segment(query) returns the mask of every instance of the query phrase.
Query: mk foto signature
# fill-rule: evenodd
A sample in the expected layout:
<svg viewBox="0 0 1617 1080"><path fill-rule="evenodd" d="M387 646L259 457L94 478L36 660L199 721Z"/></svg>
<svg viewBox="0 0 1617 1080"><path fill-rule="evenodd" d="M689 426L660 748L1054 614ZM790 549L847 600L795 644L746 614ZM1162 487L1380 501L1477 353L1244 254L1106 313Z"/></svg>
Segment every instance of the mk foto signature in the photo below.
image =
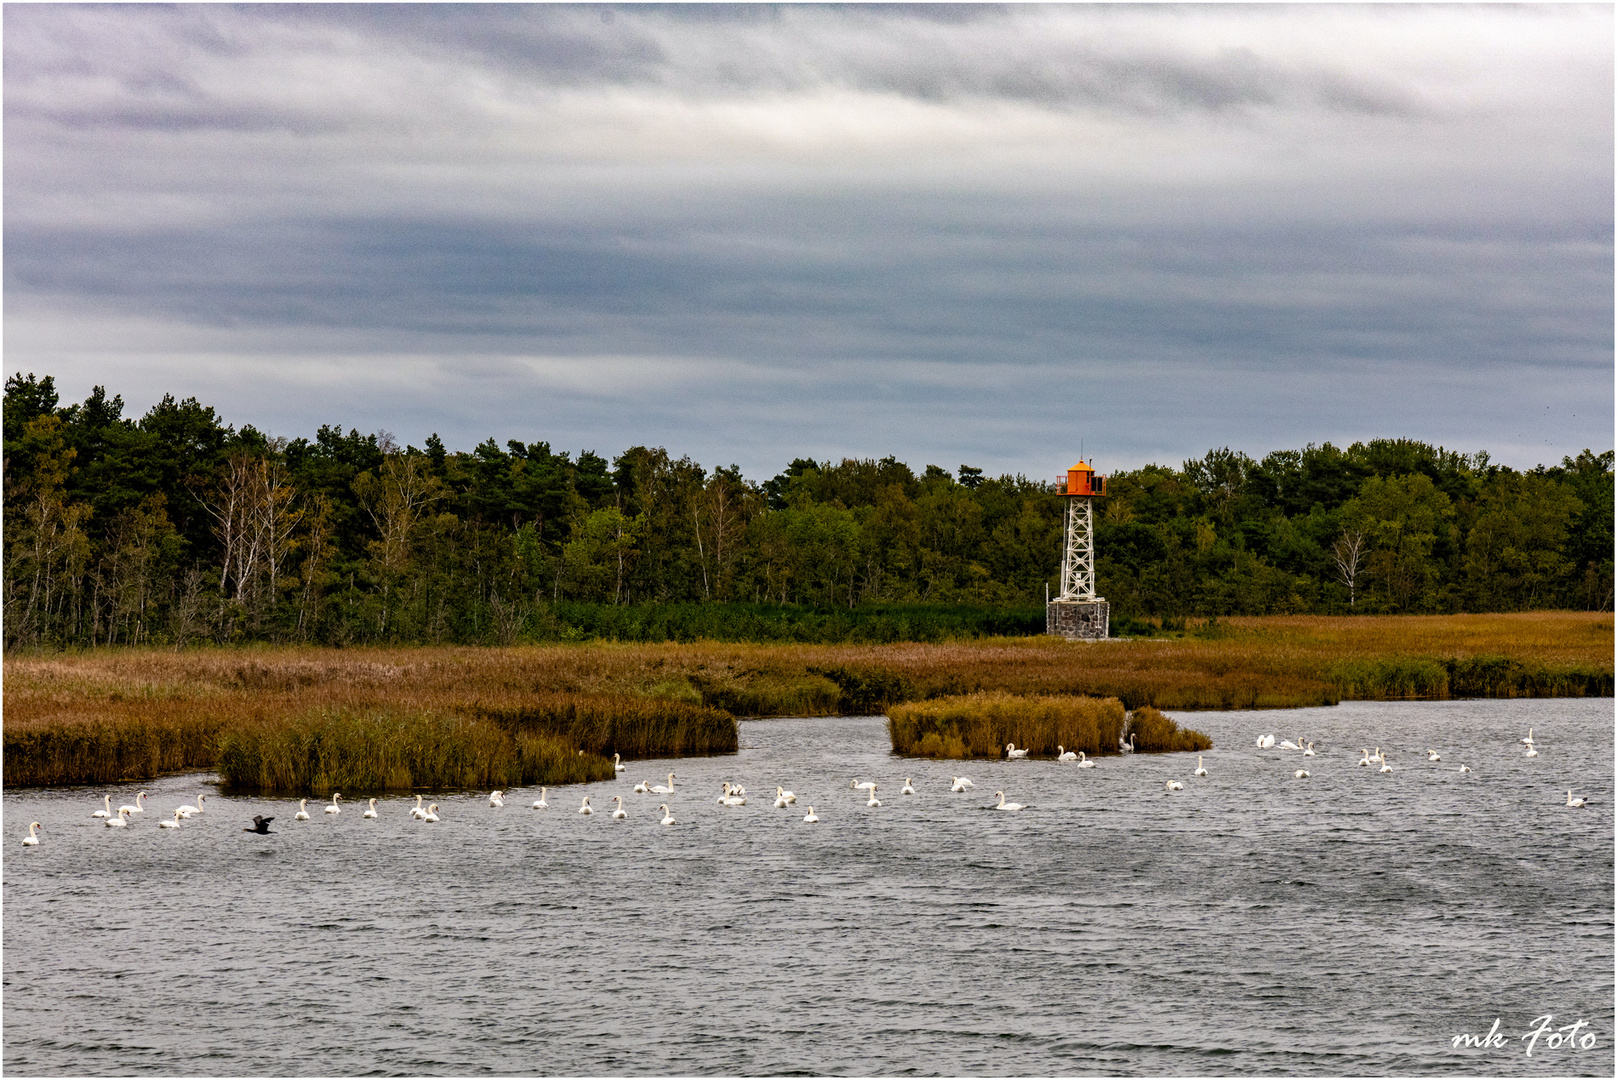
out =
<svg viewBox="0 0 1617 1080"><path fill-rule="evenodd" d="M1526 1056L1531 1056L1542 1038L1544 1048L1552 1050L1590 1050L1598 1045L1595 1033L1585 1030L1589 1021L1581 1019L1576 1022L1552 1029L1553 1015L1547 1014L1534 1020L1530 1029L1518 1037L1524 1043ZM1506 1048L1512 1038L1500 1032L1501 1020L1496 1018L1486 1035L1460 1034L1453 1037L1452 1046L1456 1048Z"/></svg>

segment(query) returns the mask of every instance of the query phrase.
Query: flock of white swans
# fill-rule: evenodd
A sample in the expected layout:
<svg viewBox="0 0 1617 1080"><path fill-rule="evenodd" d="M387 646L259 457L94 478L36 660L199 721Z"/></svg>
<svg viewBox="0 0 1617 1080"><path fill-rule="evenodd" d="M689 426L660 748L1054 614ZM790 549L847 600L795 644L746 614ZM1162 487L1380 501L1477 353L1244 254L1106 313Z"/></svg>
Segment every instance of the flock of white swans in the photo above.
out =
<svg viewBox="0 0 1617 1080"><path fill-rule="evenodd" d="M102 820L107 827L124 828L145 812L146 791L140 791L132 802L112 810L110 794L103 797L103 806L89 816ZM205 794L198 794L195 805L186 804L174 809L172 817L159 821L158 828L177 829L184 820L205 815ZM727 808L747 805L745 787L725 781L716 802ZM1380 746L1373 751L1363 747L1358 767L1379 767L1378 773L1387 774L1395 771ZM410 819L430 824L440 821L438 803L423 804L423 796L415 795L415 806L409 810ZM1088 770L1097 766L1084 752L1071 752L1059 745L1054 761ZM669 772L666 784L637 783L631 791L636 794L675 795L676 773ZM866 795L866 807L881 807L876 782L854 779L849 787ZM1300 752L1302 757L1317 757L1313 742L1299 738L1278 742L1278 749ZM783 810L799 802L796 794L777 785L773 806ZM988 808L999 811L1018 811L1025 808L1022 803L1008 802L1003 791L995 791L998 803ZM622 795L614 795L610 817L621 821L629 817ZM1536 758L1539 754L1532 727L1522 742L1526 758ZM976 786L968 777L952 777L951 793L969 792ZM342 813L340 792L332 792L331 803L323 808L323 814L332 818ZM257 816L244 832L267 833L272 817ZM312 820L306 799L300 799L292 820L303 823ZM40 822L31 822L23 846L38 847ZM1006 760L1027 760L1029 751L1007 743ZM549 810L548 787L542 787L539 798L529 808L534 811ZM1259 736L1255 744L1260 751L1277 748L1274 734ZM376 798L370 798L361 819L374 820L380 818ZM661 826L678 824L668 803L661 803ZM505 791L495 790L488 798L490 808L505 807ZM590 795L585 795L576 813L587 816L595 814ZM1565 806L1581 809L1589 804L1585 798L1574 798L1569 788ZM916 795L911 778L906 777L898 797ZM1177 778L1164 781L1167 792L1183 791L1184 786ZM1194 777L1207 778L1203 755L1198 755ZM821 821L811 804L802 820L810 825ZM1433 764L1442 760L1437 749L1427 749L1426 759ZM619 755L613 754L615 770L619 775L627 769ZM1293 776L1300 780L1312 777L1307 768L1296 769ZM1457 772L1468 775L1472 770L1461 762Z"/></svg>

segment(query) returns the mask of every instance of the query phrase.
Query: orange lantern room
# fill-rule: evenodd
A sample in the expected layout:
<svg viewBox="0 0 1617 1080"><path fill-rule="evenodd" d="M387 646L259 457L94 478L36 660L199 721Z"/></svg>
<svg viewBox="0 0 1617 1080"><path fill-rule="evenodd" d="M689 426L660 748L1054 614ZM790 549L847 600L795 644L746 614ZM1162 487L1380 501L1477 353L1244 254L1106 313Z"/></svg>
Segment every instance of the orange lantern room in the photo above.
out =
<svg viewBox="0 0 1617 1080"><path fill-rule="evenodd" d="M1103 497L1107 494L1106 489L1107 477L1095 475L1094 469L1081 460L1067 471L1067 481L1066 494L1070 496L1086 496Z"/></svg>

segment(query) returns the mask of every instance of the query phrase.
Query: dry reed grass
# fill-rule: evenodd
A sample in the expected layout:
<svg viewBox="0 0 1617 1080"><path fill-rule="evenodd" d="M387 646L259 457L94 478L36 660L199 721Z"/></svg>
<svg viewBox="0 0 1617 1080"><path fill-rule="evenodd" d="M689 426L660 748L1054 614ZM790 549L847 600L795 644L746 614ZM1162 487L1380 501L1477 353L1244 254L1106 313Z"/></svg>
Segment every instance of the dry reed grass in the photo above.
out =
<svg viewBox="0 0 1617 1080"><path fill-rule="evenodd" d="M5 658L5 779L8 784L65 783L144 778L160 772L209 766L218 747L206 745L218 732L280 717L385 711L475 716L522 708L546 695L564 694L695 702L745 715L793 715L879 711L886 703L991 691L1027 696L1074 695L1117 698L1129 709L1277 708L1334 703L1343 698L1494 696L1610 696L1613 683L1613 619L1609 613L1538 612L1517 615L1239 618L1200 628L1200 636L1084 644L1043 637L891 645L766 645L691 643L337 649L288 647L212 648L191 651L101 650L45 656L11 654ZM146 724L146 734L114 735L97 728Z"/></svg>
<svg viewBox="0 0 1617 1080"><path fill-rule="evenodd" d="M1173 720L1150 706L1142 706L1131 713L1128 720L1125 737L1129 737L1133 749L1138 752L1193 752L1211 750L1213 746L1212 739L1197 730L1182 728Z"/></svg>
<svg viewBox="0 0 1617 1080"><path fill-rule="evenodd" d="M1054 757L1058 746L1092 755L1116 753L1126 714L1118 699L1073 696L1028 697L996 692L983 692L894 705L888 709L888 728L894 754L938 758L987 758L1003 756L1008 742L1036 757Z"/></svg>

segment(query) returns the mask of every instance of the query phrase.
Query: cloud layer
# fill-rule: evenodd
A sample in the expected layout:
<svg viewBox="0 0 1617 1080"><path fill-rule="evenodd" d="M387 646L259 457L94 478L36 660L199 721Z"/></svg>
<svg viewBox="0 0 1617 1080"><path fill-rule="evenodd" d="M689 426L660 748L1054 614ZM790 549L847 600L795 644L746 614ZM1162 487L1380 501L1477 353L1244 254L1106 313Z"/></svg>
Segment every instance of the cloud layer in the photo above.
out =
<svg viewBox="0 0 1617 1080"><path fill-rule="evenodd" d="M330 421L467 446L489 435L613 452L642 441L767 477L793 456L881 455L1042 475L1060 470L1079 442L1115 466L1175 461L1227 443L1254 453L1314 441L1409 435L1530 465L1612 442L1612 77L1610 8L704 7L8 7L5 16L7 369L53 372L70 395L101 382L141 406L165 392L203 396L231 418L295 436Z"/></svg>

